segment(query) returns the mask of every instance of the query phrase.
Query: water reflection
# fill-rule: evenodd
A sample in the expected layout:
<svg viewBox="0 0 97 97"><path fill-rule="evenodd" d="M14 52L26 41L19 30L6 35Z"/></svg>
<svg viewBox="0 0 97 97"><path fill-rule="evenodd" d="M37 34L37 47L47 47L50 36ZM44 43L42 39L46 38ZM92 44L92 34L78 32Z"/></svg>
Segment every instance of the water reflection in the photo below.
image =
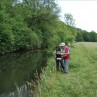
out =
<svg viewBox="0 0 97 97"><path fill-rule="evenodd" d="M12 92L16 90L16 85L21 86L27 82L25 81L30 81L30 80L35 78L34 75L35 72L38 71L38 73L41 72L41 67L42 69L45 65L46 67L46 63L49 56L47 52L45 51L33 51L32 53L32 51L28 53L26 52L19 52L5 55L1 56L0 57L0 94Z"/></svg>

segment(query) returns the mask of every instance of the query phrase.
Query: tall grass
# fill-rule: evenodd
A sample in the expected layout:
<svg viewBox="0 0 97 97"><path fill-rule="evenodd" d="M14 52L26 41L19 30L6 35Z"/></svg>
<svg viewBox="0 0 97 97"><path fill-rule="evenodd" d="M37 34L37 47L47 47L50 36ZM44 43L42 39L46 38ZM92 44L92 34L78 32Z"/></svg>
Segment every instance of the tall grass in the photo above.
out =
<svg viewBox="0 0 97 97"><path fill-rule="evenodd" d="M52 56L48 62L48 65L43 72L43 74L41 76L41 80L39 80L37 91L37 97L97 97L97 43L89 43L79 42L81 43L76 43L72 49L71 47L71 57L69 69L68 74L64 74L61 72L57 72L56 69L56 65L55 60Z"/></svg>

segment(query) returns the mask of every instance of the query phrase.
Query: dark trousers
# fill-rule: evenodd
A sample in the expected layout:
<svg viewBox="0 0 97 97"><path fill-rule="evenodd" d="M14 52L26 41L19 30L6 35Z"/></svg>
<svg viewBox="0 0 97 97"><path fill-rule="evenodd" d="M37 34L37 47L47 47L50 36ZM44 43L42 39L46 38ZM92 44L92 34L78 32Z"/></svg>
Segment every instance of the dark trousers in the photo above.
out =
<svg viewBox="0 0 97 97"><path fill-rule="evenodd" d="M64 69L63 63L63 59L59 60L56 59L56 68L58 72L60 70L59 66L59 62L61 65L61 67L60 65L61 69L65 70Z"/></svg>

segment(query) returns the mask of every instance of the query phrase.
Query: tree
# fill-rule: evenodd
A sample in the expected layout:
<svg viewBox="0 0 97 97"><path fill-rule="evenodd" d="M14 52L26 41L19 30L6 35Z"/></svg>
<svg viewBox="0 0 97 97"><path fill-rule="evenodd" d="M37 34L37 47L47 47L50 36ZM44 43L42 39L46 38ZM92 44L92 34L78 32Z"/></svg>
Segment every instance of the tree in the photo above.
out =
<svg viewBox="0 0 97 97"><path fill-rule="evenodd" d="M75 25L75 21L72 15L73 14L68 13L64 15L65 23L66 25L73 26Z"/></svg>
<svg viewBox="0 0 97 97"><path fill-rule="evenodd" d="M78 42L83 41L83 39L82 32L78 31L77 33L76 40Z"/></svg>
<svg viewBox="0 0 97 97"><path fill-rule="evenodd" d="M72 37L71 41L73 38L74 40L77 34L76 28L74 27L75 23L75 21L73 17L70 13L68 13L63 16L65 16L64 20L65 18L65 24L66 24L68 29L71 33L71 35L73 35L68 37Z"/></svg>
<svg viewBox="0 0 97 97"><path fill-rule="evenodd" d="M41 0L43 1L39 0L41 1L37 0L29 0L31 1L27 0L23 0L23 1L25 4L30 6L30 10L32 11L31 16L33 16L28 19L29 20L28 22L29 28L30 26L32 30L36 31L37 36L38 35L37 33L37 29L39 29L38 31L40 30L41 32L43 44L41 45L45 46L49 45L49 40L51 36L52 38L53 32L53 28L54 30L57 24L58 19L59 15L58 17L59 10L57 6L53 0Z"/></svg>
<svg viewBox="0 0 97 97"><path fill-rule="evenodd" d="M29 29L26 21L25 18L23 11L24 12L23 6L20 6L22 5L17 3L17 5L13 6L12 9L9 10L11 11L7 11L8 9L6 8L10 8L12 6L11 4L7 3L9 1L2 1L4 0L0 1L0 46L1 44L0 49L0 53L10 52L13 51L26 48L27 49L31 48L35 48L40 47L41 43L41 42L38 37L36 33L30 28ZM21 10L21 11L18 10L22 9ZM25 14L27 17L26 13Z"/></svg>
<svg viewBox="0 0 97 97"><path fill-rule="evenodd" d="M10 50L10 46L13 45L13 39L14 41L12 32L11 28L12 24L11 26L11 20L8 13L6 13L6 5L5 7L4 2L0 2L0 46L1 44L0 48L0 52L10 51L8 50Z"/></svg>
<svg viewBox="0 0 97 97"><path fill-rule="evenodd" d="M97 33L93 31L91 31L90 34L90 41L93 42L97 42Z"/></svg>
<svg viewBox="0 0 97 97"><path fill-rule="evenodd" d="M90 33L84 30L83 31L83 39L85 42L89 42L90 40Z"/></svg>

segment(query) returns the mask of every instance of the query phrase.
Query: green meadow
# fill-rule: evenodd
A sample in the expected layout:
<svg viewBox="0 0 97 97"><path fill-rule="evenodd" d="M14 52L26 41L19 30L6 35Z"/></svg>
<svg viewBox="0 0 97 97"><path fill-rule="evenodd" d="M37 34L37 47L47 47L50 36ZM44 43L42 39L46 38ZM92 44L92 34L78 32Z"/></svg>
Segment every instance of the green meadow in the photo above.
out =
<svg viewBox="0 0 97 97"><path fill-rule="evenodd" d="M80 42L73 44L73 46L71 48L71 56L70 63L69 67L68 74L63 74L63 72L62 71L58 72L56 70L56 65L54 57L51 57L48 61L48 66L44 69L42 75L41 73L41 78L38 83L38 88L36 90L37 97L97 97L97 43L95 42Z"/></svg>

